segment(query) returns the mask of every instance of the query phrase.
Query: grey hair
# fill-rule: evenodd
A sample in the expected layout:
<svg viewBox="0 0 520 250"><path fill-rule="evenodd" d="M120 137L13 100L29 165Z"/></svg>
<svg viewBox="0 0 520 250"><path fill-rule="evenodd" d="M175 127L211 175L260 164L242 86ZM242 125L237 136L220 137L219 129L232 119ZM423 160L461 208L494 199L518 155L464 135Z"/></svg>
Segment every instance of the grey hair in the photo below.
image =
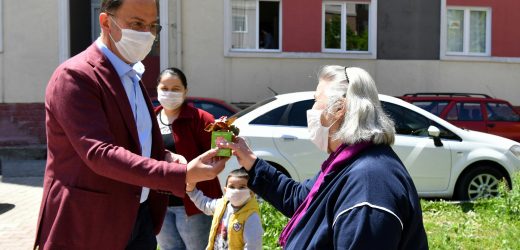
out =
<svg viewBox="0 0 520 250"><path fill-rule="evenodd" d="M346 112L338 130L332 137L335 140L339 140L347 144L352 144L364 141L370 141L375 144L385 144L390 145L394 143L395 133L394 123L390 118L383 110L378 96L378 92L374 81L368 72L360 68L354 67L346 67L335 65L328 65L321 68L318 78L321 81L327 81L329 84L324 94L328 97L328 108L325 110L330 113L338 105L343 105Z"/></svg>

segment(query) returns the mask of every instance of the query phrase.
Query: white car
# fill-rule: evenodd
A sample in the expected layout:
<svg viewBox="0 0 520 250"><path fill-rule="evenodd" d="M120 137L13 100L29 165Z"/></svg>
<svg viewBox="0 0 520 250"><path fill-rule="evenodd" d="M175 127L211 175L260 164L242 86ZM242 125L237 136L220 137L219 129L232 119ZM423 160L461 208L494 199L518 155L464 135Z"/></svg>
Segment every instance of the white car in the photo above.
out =
<svg viewBox="0 0 520 250"><path fill-rule="evenodd" d="M511 177L513 173L520 170L520 146L517 142L501 137L479 132L461 129L422 109L400 99L384 95L379 95L383 108L394 120L396 128L396 136L393 148L408 170L421 197L454 198L465 200L498 195L498 182L504 178L511 186ZM260 102L236 114L238 118L234 123L240 130L240 136L244 137L256 155L269 162L280 171L298 181L313 177L319 170L322 163L328 155L320 150L310 141L307 129L306 110L311 109L314 102L314 91L278 95ZM225 183L225 177L232 170L239 167L237 159L231 159L223 172L219 176L221 183Z"/></svg>

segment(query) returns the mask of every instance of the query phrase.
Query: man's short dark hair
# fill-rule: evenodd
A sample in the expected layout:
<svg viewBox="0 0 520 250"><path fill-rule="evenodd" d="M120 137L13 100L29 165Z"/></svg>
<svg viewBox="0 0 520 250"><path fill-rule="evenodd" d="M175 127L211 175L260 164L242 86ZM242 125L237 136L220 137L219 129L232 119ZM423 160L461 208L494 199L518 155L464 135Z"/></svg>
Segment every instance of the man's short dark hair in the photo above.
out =
<svg viewBox="0 0 520 250"><path fill-rule="evenodd" d="M101 10L99 11L107 13L112 13L114 12L122 5L123 1L124 0L104 0L102 1Z"/></svg>

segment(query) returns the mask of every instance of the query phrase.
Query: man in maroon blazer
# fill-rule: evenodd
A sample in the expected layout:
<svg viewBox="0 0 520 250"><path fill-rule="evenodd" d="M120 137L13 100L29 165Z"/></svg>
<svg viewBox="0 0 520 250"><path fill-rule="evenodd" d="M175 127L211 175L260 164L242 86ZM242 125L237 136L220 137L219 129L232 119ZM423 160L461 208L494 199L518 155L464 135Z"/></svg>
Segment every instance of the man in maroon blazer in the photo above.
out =
<svg viewBox="0 0 520 250"><path fill-rule="evenodd" d="M149 52L154 39L160 29L157 23L157 8L154 0L104 0L99 18L102 31L100 38L84 51L58 67L48 83L45 102L48 154L43 193L35 245L43 249L156 249L155 234L159 233L167 205L167 196L155 190L168 191L180 197L185 196L185 183L212 179L223 169L226 159L215 158L216 150L210 150L187 164L171 163L161 160L166 159L161 136L149 99L139 77L144 70L140 61Z"/></svg>

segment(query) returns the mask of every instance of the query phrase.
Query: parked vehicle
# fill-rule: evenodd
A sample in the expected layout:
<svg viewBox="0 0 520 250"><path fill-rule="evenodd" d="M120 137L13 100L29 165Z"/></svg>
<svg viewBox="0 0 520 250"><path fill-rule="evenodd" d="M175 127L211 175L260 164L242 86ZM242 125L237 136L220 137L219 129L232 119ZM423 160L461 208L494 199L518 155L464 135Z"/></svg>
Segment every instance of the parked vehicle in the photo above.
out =
<svg viewBox="0 0 520 250"><path fill-rule="evenodd" d="M213 115L217 119L221 117L221 116L225 116L230 117L241 109L220 99L215 98L201 97L194 97L188 96L186 99L189 105L199 108L208 112ZM154 107L160 105L160 104L156 98L152 98L152 102Z"/></svg>
<svg viewBox="0 0 520 250"><path fill-rule="evenodd" d="M520 142L520 116L510 103L504 100L490 97L484 94L462 93L414 93L412 94L406 94L400 98L424 109L442 118L459 127L493 134L508 138Z"/></svg>
<svg viewBox="0 0 520 250"><path fill-rule="evenodd" d="M407 168L421 197L472 199L497 195L499 181L505 179L510 186L512 173L520 170L520 144L508 139L489 134L461 129L426 111L400 99L384 95L379 95L384 109L395 121L396 129L396 136L393 148ZM280 171L298 181L314 176L318 171L327 154L318 150L316 146L310 141L307 129L306 110L311 109L314 102L314 91L279 95L260 102L236 114L238 118L234 123L240 130L240 136L244 137L257 156L269 162ZM238 167L237 159L231 159L220 177L226 176L229 171Z"/></svg>

